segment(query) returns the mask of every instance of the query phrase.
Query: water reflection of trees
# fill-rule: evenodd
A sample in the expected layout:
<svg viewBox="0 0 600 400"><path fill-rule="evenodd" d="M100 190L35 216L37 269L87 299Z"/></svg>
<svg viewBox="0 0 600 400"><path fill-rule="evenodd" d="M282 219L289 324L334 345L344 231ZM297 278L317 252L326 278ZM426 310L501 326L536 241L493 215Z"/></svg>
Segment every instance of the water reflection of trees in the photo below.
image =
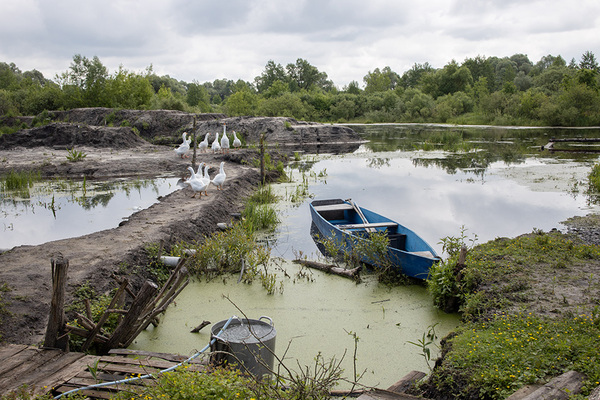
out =
<svg viewBox="0 0 600 400"><path fill-rule="evenodd" d="M366 162L368 167L378 169L385 166L385 167L389 167L390 165L390 158L384 157L375 157L373 158L367 158Z"/></svg>
<svg viewBox="0 0 600 400"><path fill-rule="evenodd" d="M122 192L128 197L133 193L141 194L143 189L151 189L156 195L161 191L156 179L142 179L96 182L87 181L57 180L53 179L31 187L24 188L14 191L3 191L0 196L0 204L7 206L11 205L15 209L20 206L25 211L29 210L33 211L32 199L39 198L36 205L51 210L56 209L58 203L41 200L50 195L54 198L63 197L89 211L94 208L100 206L106 207L117 192Z"/></svg>
<svg viewBox="0 0 600 400"><path fill-rule="evenodd" d="M107 192L105 193L97 194L93 196L82 195L82 196L74 199L74 201L81 206L84 210L90 210L96 207L102 205L100 206L106 207L114 196L114 192Z"/></svg>
<svg viewBox="0 0 600 400"><path fill-rule="evenodd" d="M445 151L445 157L432 158L420 157L413 159L414 165L427 166L436 166L454 174L460 170L482 175L492 162L502 161L508 164L521 164L529 157L540 156L561 159L574 159L578 161L594 160L598 155L582 153L552 153L542 150L542 146L547 144L550 138L598 137L600 130L555 129L547 128L510 129L501 127L490 127L486 128L470 127L403 125L367 125L352 127L370 142L364 146L376 153L398 151ZM369 166L377 168L380 161L374 159L369 162Z"/></svg>

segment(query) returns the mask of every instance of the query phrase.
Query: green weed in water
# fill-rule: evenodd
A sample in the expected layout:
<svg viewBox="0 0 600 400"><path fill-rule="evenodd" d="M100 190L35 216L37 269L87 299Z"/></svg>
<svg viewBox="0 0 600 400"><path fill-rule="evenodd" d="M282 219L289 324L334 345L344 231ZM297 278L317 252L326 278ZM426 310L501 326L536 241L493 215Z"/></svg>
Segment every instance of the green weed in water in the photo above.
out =
<svg viewBox="0 0 600 400"><path fill-rule="evenodd" d="M41 175L39 171L10 171L7 175L3 177L1 181L2 191L21 191L26 190L32 187L34 183L40 181Z"/></svg>
<svg viewBox="0 0 600 400"><path fill-rule="evenodd" d="M279 218L275 209L271 205L256 202L251 199L246 202L245 207L242 213L244 220L243 226L250 232L252 233L263 230L273 230L275 226L279 223Z"/></svg>

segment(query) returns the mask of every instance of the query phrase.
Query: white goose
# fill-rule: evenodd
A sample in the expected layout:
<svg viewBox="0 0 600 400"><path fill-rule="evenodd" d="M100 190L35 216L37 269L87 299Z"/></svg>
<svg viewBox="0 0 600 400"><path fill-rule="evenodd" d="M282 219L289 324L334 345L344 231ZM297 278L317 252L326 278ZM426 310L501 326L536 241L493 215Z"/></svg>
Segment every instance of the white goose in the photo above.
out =
<svg viewBox="0 0 600 400"><path fill-rule="evenodd" d="M216 132L216 137L212 144L211 148L213 152L213 153L217 153L221 151L221 147L219 143L219 134L220 133Z"/></svg>
<svg viewBox="0 0 600 400"><path fill-rule="evenodd" d="M207 133L205 136L204 140L200 142L198 147L200 152L206 152L208 149L208 138L210 134L211 133Z"/></svg>
<svg viewBox="0 0 600 400"><path fill-rule="evenodd" d="M187 153L190 149L191 137L188 141L187 136L187 132L183 132L182 136L183 142L177 149L174 149L177 155L178 155L182 158L188 158Z"/></svg>
<svg viewBox="0 0 600 400"><path fill-rule="evenodd" d="M195 174L196 178L203 182L206 186L205 190L204 191L205 196L208 196L207 191L208 188L211 182L211 180L208 174L208 170L209 166L205 163L201 162L196 173Z"/></svg>
<svg viewBox="0 0 600 400"><path fill-rule="evenodd" d="M202 181L197 178L194 171L192 167L188 167L189 172L190 170L191 175L189 179L184 182L189 185L194 192L193 198L195 198L198 193L200 194L201 199L202 195L203 190L205 192L208 186L208 184Z"/></svg>
<svg viewBox="0 0 600 400"><path fill-rule="evenodd" d="M222 186L226 178L226 174L224 170L224 166L225 162L224 161L220 163L220 170L218 174L213 178L211 182L217 187L217 190L222 190Z"/></svg>
<svg viewBox="0 0 600 400"><path fill-rule="evenodd" d="M222 137L220 142L221 148L223 153L229 152L230 144L229 138L227 137L226 130L226 125L224 122L223 127L223 132Z"/></svg>
<svg viewBox="0 0 600 400"><path fill-rule="evenodd" d="M236 132L237 131L233 131L233 135L234 139L233 143L233 147L236 149L241 147L241 140L237 137Z"/></svg>
<svg viewBox="0 0 600 400"><path fill-rule="evenodd" d="M202 170L205 164L204 162L200 162L198 166L197 170L194 175L197 179L202 180L204 176L203 174L203 170Z"/></svg>

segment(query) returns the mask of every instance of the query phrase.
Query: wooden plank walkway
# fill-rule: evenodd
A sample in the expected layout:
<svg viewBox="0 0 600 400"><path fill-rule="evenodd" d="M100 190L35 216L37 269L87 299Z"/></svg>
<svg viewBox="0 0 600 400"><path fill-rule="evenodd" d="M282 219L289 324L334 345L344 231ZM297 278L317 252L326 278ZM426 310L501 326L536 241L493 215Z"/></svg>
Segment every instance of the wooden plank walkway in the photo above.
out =
<svg viewBox="0 0 600 400"><path fill-rule="evenodd" d="M359 396L357 400L414 400L418 399L423 400L427 400L427 399L410 395L405 393L412 386L417 382L425 377L425 373L418 371L412 371L386 390L377 389L371 390Z"/></svg>
<svg viewBox="0 0 600 400"><path fill-rule="evenodd" d="M82 353L70 352L66 353L60 350L52 349L42 349L31 346L10 344L0 347L0 393L6 394L25 386L35 395L40 395L48 393L55 395L103 382L114 382L134 376L145 375L175 366L189 357L173 354L155 353L116 349L107 356L86 355ZM78 393L94 399L107 399L116 392L126 390L130 385L153 384L151 378L124 384L107 386L79 391ZM194 371L201 371L206 367L198 358L189 364L188 369Z"/></svg>

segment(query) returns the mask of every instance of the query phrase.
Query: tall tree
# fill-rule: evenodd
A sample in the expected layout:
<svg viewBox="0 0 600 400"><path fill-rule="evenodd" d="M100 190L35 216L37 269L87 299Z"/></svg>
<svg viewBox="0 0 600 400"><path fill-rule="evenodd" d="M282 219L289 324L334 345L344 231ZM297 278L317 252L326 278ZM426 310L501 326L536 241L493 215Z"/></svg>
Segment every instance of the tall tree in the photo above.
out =
<svg viewBox="0 0 600 400"><path fill-rule="evenodd" d="M285 70L281 64L276 64L273 60L269 60L266 65L264 70L260 76L254 78L256 88L259 93L263 93L264 91L268 90L275 81L288 82L288 78Z"/></svg>
<svg viewBox="0 0 600 400"><path fill-rule="evenodd" d="M594 53L588 50L582 56L579 66L580 69L588 69L593 71L597 73L600 72L600 69L597 61L596 60Z"/></svg>
<svg viewBox="0 0 600 400"><path fill-rule="evenodd" d="M420 83L422 76L426 73L434 71L434 69L427 61L423 64L416 63L407 71L402 75L400 83L404 88L416 88Z"/></svg>
<svg viewBox="0 0 600 400"><path fill-rule="evenodd" d="M303 90L309 90L313 87L324 89L329 85L327 78L327 74L318 70L315 66L313 66L306 60L299 58L295 64L290 63L286 67L288 77L291 91Z"/></svg>
<svg viewBox="0 0 600 400"><path fill-rule="evenodd" d="M105 95L105 88L108 75L108 70L101 62L99 58L95 56L91 59L78 54L73 57L73 60L68 70L60 75L61 86L72 86L78 89L81 93L81 101L84 103L79 106L91 107L92 106L107 106L107 99Z"/></svg>
<svg viewBox="0 0 600 400"><path fill-rule="evenodd" d="M381 70L377 67L373 72L369 71L363 79L366 85L365 90L366 93L384 92L388 90L393 90L397 85L401 79L398 74L391 70L391 69L388 65Z"/></svg>
<svg viewBox="0 0 600 400"><path fill-rule="evenodd" d="M186 103L193 107L198 107L204 112L210 111L210 100L208 92L204 86L200 85L197 81L193 81L192 83L188 85L186 97Z"/></svg>
<svg viewBox="0 0 600 400"><path fill-rule="evenodd" d="M474 82L478 82L480 78L484 78L488 85L488 91L492 91L494 87L495 75L494 68L492 64L492 60L483 56L479 55L473 58L466 58L462 65L468 68L471 73Z"/></svg>

